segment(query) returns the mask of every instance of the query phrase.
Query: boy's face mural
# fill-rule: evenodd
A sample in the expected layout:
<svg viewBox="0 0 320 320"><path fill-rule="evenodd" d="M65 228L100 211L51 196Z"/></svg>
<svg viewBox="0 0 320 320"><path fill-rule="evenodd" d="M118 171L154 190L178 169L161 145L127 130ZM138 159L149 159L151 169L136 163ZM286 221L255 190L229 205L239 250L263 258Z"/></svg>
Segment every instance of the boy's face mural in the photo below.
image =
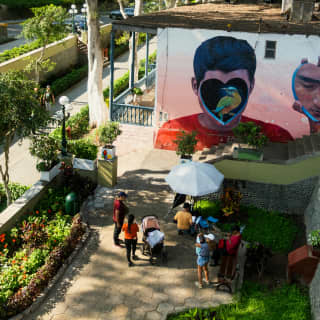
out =
<svg viewBox="0 0 320 320"><path fill-rule="evenodd" d="M254 86L254 80L250 82L248 71L244 69L239 69L228 72L224 72L220 70L210 70L206 71L204 77L197 86L196 78L192 78L192 85L194 93L197 95L200 106L203 111L217 127L230 129L237 125L240 120L241 115L247 104L248 98L252 91Z"/></svg>
<svg viewBox="0 0 320 320"><path fill-rule="evenodd" d="M320 58L317 65L309 63L307 60L303 59L300 66L296 70L293 76L292 83L292 88L295 100L294 109L299 112L303 113L312 121L316 122L320 122Z"/></svg>

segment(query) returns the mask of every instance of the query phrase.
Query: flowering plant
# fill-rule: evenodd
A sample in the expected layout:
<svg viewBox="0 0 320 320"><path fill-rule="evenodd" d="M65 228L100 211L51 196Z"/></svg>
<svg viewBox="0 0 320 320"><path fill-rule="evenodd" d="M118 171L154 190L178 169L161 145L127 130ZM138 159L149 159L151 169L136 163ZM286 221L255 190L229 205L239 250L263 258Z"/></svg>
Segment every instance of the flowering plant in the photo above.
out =
<svg viewBox="0 0 320 320"><path fill-rule="evenodd" d="M314 247L319 247L320 249L320 229L316 230L314 230L309 233L308 238L308 243L312 245Z"/></svg>

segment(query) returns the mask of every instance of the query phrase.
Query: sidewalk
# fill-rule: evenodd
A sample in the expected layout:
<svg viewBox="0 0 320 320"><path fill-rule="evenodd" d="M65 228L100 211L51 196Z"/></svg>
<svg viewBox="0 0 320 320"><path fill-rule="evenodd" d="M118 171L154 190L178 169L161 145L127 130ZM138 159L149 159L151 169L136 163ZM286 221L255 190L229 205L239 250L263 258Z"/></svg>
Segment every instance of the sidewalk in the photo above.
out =
<svg viewBox="0 0 320 320"><path fill-rule="evenodd" d="M48 297L35 313L24 320L102 319L107 320L165 320L168 313L195 307L209 307L231 302L231 295L221 292L216 292L213 287L197 288L193 282L197 280L196 261L193 237L187 236L178 236L175 224L163 218L167 213L173 201L173 194L164 180L171 167L177 163L177 156L171 151L150 149L143 152L137 152L132 160L126 162L125 174L119 178L117 189L97 188L95 195L88 204L85 213L92 229L92 234L88 242L67 270L62 280L53 288ZM165 266L158 263L152 267L149 263L148 257L144 256L137 250L140 260L135 261L135 266L129 268L126 259L126 250L113 246L113 236L112 205L114 196L120 189L127 192L130 211L141 223L141 217L147 214L157 214L160 219L162 230L165 234L165 244L168 255L168 262ZM217 269L209 267L211 280L216 277ZM139 169L135 169L135 161L140 164ZM140 246L142 236L140 231L139 238Z"/></svg>
<svg viewBox="0 0 320 320"><path fill-rule="evenodd" d="M21 145L18 141L12 145L10 151L10 164L9 169L10 181L17 182L27 185L31 185L40 179L40 174L36 169L37 158L31 156L29 152L29 147L30 143L29 139L24 139ZM73 109L70 113L72 115L78 112L84 106L88 104L87 91L87 77L80 82L69 89L62 94L68 96L72 102ZM128 59L129 53L127 52L116 59L115 64L115 80L128 71ZM108 65L103 72L103 88L109 87L110 75L110 69ZM153 38L150 44L150 54L156 50L156 38ZM141 47L138 52L139 60L145 58L145 47ZM56 104L52 108L52 112L62 109L60 105L58 105L59 97L56 97ZM4 155L3 152L0 156L0 163L4 163ZM121 161L120 159L119 172L124 172L121 168ZM148 128L150 132L154 128ZM131 127L134 128L138 127Z"/></svg>

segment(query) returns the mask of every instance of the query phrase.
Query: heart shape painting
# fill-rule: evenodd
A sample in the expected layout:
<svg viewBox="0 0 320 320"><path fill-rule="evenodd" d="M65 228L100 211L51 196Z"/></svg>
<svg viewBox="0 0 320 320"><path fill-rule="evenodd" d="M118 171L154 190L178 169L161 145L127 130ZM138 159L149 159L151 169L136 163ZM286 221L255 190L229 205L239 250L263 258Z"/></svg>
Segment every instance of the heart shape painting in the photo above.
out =
<svg viewBox="0 0 320 320"><path fill-rule="evenodd" d="M234 78L225 83L224 83L217 79L209 79L203 82L200 86L199 90L202 104L208 113L216 120L220 123L224 125L228 124L230 122L240 114L241 114L246 106L248 99L248 89L247 85L245 81L239 78Z"/></svg>

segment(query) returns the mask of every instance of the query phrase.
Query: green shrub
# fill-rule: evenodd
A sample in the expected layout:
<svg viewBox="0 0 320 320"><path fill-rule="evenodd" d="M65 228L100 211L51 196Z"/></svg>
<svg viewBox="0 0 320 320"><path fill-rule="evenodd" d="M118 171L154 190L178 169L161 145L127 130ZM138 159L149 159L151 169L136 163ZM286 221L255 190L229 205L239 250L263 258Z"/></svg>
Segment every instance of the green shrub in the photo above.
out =
<svg viewBox="0 0 320 320"><path fill-rule="evenodd" d="M62 77L52 82L51 87L51 88L55 95L59 95L60 94L66 90L86 77L87 77L88 73L88 65L85 65L78 68L74 69L69 73Z"/></svg>
<svg viewBox="0 0 320 320"><path fill-rule="evenodd" d="M180 156L190 156L195 153L195 148L198 141L196 138L197 134L197 131L193 131L190 133L188 133L183 130L182 130L177 133L177 139L173 141L177 145L176 154Z"/></svg>
<svg viewBox="0 0 320 320"><path fill-rule="evenodd" d="M89 109L88 105L82 108L81 108L80 112L77 113L69 118L66 122L66 128L69 126L71 129L71 135L72 139L79 139L85 134L89 132ZM49 136L50 136L57 140L61 140L62 134L62 125L51 132Z"/></svg>
<svg viewBox="0 0 320 320"><path fill-rule="evenodd" d="M167 320L178 320L187 319L192 320L203 319L240 320L311 320L311 315L310 304L307 290L298 288L294 285L284 285L278 288L271 290L261 285L254 283L245 282L241 294L236 297L234 303L219 306L214 308L204 309L190 309L184 312L168 316Z"/></svg>
<svg viewBox="0 0 320 320"><path fill-rule="evenodd" d="M76 3L77 4L81 4L84 2L81 0L49 0L51 1L45 0L1 0L1 4L5 4L6 5L10 8L22 9L23 8L30 8L44 6L50 3L55 5L59 5L63 6L68 7L72 4Z"/></svg>
<svg viewBox="0 0 320 320"><path fill-rule="evenodd" d="M221 205L220 201L204 200L200 200L195 203L194 210L198 210L201 215L201 216L206 217L211 216L217 218L219 218L221 214Z"/></svg>
<svg viewBox="0 0 320 320"><path fill-rule="evenodd" d="M129 84L129 72L127 72L121 77L117 79L114 83L114 97L116 97L128 88ZM140 65L142 64L142 65L139 69L139 79L140 79L144 76L144 72L145 68L144 63L145 60L141 60ZM107 99L109 98L109 92L110 88L108 86L103 92L104 98ZM151 61L155 61L156 57L156 52L155 52L149 56L149 62Z"/></svg>
<svg viewBox="0 0 320 320"><path fill-rule="evenodd" d="M40 42L41 41L36 40L35 41L21 45L22 46L11 48L13 49L2 51L4 52L0 53L0 63L4 62L8 60L12 59L29 52L39 48L41 47Z"/></svg>
<svg viewBox="0 0 320 320"><path fill-rule="evenodd" d="M10 190L12 199L14 201L16 200L24 194L30 187L17 183L9 182L9 184L8 186ZM7 200L6 194L5 191L4 186L1 182L0 184L0 212L4 210L7 206L6 202Z"/></svg>
<svg viewBox="0 0 320 320"><path fill-rule="evenodd" d="M99 142L104 145L112 145L113 143L117 138L117 136L121 134L122 132L120 129L120 124L117 122L107 122L99 127L98 131L99 133Z"/></svg>
<svg viewBox="0 0 320 320"><path fill-rule="evenodd" d="M246 241L253 242L259 242L264 246L270 249L274 252L281 252L285 253L291 250L293 241L295 237L298 230L297 227L292 220L281 214L277 212L268 212L264 210L253 207L247 207L246 210L249 217L246 223L246 227L243 232L243 237Z"/></svg>
<svg viewBox="0 0 320 320"><path fill-rule="evenodd" d="M68 152L69 152L75 155L75 157L85 159L91 160L95 160L97 157L98 149L99 148L87 139L78 139L80 140L76 140L70 141L68 143L68 148L67 146Z"/></svg>

